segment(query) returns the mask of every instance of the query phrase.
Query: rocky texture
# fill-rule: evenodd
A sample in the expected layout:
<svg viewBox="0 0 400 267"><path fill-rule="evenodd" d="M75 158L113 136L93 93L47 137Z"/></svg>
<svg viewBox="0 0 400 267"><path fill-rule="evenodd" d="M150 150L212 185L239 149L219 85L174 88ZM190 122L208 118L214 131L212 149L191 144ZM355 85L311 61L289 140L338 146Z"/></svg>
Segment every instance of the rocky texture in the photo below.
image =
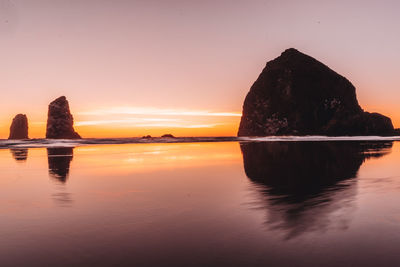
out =
<svg viewBox="0 0 400 267"><path fill-rule="evenodd" d="M29 139L28 134L28 123L27 116L24 114L19 114L15 116L13 120L10 128L10 132L9 139Z"/></svg>
<svg viewBox="0 0 400 267"><path fill-rule="evenodd" d="M55 139L81 139L80 135L74 130L73 125L73 117L70 112L69 104L65 96L62 96L50 103L48 111L47 130L46 134L46 138Z"/></svg>
<svg viewBox="0 0 400 267"><path fill-rule="evenodd" d="M331 136L350 135L395 135L394 129L390 118L377 113L364 112L358 103L354 86L345 78L311 57L292 48L285 51L277 58L269 62L251 88L244 102L242 118L237 136L299 135L327 135Z"/></svg>

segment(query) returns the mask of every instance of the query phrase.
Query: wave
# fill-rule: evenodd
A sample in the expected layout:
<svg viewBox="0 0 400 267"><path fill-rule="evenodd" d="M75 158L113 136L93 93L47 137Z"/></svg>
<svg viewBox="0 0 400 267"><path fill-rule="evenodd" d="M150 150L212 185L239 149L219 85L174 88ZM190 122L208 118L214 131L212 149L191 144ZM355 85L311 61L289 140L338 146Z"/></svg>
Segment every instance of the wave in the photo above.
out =
<svg viewBox="0 0 400 267"><path fill-rule="evenodd" d="M381 136L342 136L338 137L320 136L270 136L266 137L187 137L165 138L158 137L152 138L104 138L82 139L40 139L18 140L0 140L0 149L15 148L38 148L45 147L43 148L60 147L73 147L91 145L114 144L124 144L167 143L178 143L213 142L231 142L235 141L240 142L305 142L334 141L396 141L400 140L400 136L383 137Z"/></svg>
<svg viewBox="0 0 400 267"><path fill-rule="evenodd" d="M313 136L278 136L256 137L241 137L240 139L244 141L269 141L267 142L276 141L395 141L400 140L400 136L317 136L311 135Z"/></svg>

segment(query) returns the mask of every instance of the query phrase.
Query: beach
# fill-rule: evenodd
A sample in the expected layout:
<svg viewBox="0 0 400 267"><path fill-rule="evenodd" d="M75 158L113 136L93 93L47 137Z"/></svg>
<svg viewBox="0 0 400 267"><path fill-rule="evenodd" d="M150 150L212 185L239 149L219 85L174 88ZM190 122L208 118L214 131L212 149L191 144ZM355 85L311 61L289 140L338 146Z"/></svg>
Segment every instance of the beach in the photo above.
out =
<svg viewBox="0 0 400 267"><path fill-rule="evenodd" d="M29 147L0 149L1 179L1 207L0 235L4 241L0 246L1 266L116 266L120 265L153 266L214 266L223 265L246 266L339 266L344 262L358 266L372 266L381 263L393 266L400 263L395 250L400 244L400 209L398 205L400 188L399 143L391 140L359 141L344 141L209 142L122 144L98 144L63 147Z"/></svg>

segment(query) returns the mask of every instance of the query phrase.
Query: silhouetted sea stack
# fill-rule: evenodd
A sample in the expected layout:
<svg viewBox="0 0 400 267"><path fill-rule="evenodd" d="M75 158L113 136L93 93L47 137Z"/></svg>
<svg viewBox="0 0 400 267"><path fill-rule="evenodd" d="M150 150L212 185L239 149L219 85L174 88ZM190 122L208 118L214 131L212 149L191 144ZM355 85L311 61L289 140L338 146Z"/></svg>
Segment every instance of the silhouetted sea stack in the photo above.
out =
<svg viewBox="0 0 400 267"><path fill-rule="evenodd" d="M9 139L28 139L28 123L27 116L24 114L19 114L15 116L10 127L10 132Z"/></svg>
<svg viewBox="0 0 400 267"><path fill-rule="evenodd" d="M320 62L292 48L286 50L277 58L269 62L251 88L245 99L242 116L237 136L301 135L327 135L332 136L353 135L396 135L390 118L377 113L364 112L358 103L354 86L344 77L338 74Z"/></svg>
<svg viewBox="0 0 400 267"><path fill-rule="evenodd" d="M171 134L165 134L160 137L162 138L174 138L176 137Z"/></svg>
<svg viewBox="0 0 400 267"><path fill-rule="evenodd" d="M73 129L73 117L70 112L69 104L65 96L62 96L50 103L48 111L47 129L46 134L46 138L55 139L79 139L82 137Z"/></svg>

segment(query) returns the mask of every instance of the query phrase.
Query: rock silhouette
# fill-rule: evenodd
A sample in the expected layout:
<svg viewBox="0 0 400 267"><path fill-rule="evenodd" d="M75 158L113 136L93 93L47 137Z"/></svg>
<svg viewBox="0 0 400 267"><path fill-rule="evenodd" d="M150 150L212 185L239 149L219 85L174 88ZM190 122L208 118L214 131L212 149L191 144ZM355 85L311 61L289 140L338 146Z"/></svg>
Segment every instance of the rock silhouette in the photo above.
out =
<svg viewBox="0 0 400 267"><path fill-rule="evenodd" d="M46 138L53 139L81 139L80 135L74 130L73 125L73 117L70 112L69 104L65 96L62 96L50 103L48 111L47 129L46 134Z"/></svg>
<svg viewBox="0 0 400 267"><path fill-rule="evenodd" d="M49 175L59 181L63 183L65 183L68 177L70 168L70 164L73 158L73 148L69 147L61 147L57 148L47 148L48 159L48 163Z"/></svg>
<svg viewBox="0 0 400 267"><path fill-rule="evenodd" d="M174 138L176 137L171 134L165 134L160 137L162 138Z"/></svg>
<svg viewBox="0 0 400 267"><path fill-rule="evenodd" d="M29 139L28 134L28 123L27 116L24 114L19 114L15 116L10 127L10 134L8 139Z"/></svg>
<svg viewBox="0 0 400 267"><path fill-rule="evenodd" d="M244 169L247 176L255 186L255 190L260 193L260 200L258 208L265 208L268 212L268 218L265 224L274 229L284 230L287 239L293 238L305 232L323 230L329 227L345 227L349 222L349 218L330 217L336 211L342 209L351 209L353 200L356 193L357 174L360 167L367 159L380 157L391 152L392 142L257 142L239 144L243 155ZM348 216L352 212L339 213ZM334 223L341 221L341 226Z"/></svg>
<svg viewBox="0 0 400 267"><path fill-rule="evenodd" d="M331 136L350 135L396 135L390 118L377 113L364 112L358 103L354 86L344 77L338 74L320 62L292 48L285 51L277 58L269 62L251 88L244 102L242 116L237 136L299 135L327 135Z"/></svg>

